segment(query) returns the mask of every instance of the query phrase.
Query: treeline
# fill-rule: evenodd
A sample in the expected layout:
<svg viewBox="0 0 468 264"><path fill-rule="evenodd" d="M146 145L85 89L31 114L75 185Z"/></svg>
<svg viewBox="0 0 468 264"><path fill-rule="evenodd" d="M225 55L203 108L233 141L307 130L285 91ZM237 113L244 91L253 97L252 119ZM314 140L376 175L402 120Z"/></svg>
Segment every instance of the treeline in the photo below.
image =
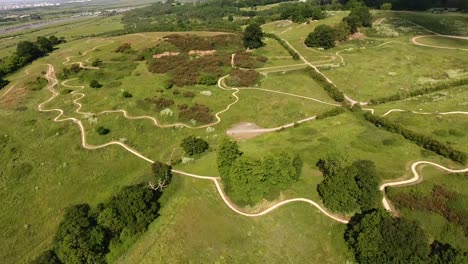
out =
<svg viewBox="0 0 468 264"><path fill-rule="evenodd" d="M454 149L450 146L434 139L428 136L420 134L416 132L411 131L398 124L392 122L387 119L375 116L368 112L364 114L365 119L369 121L378 127L381 127L391 132L397 133L401 135L405 138L428 150L432 151L442 156L465 165L467 159L467 155L463 152Z"/></svg>
<svg viewBox="0 0 468 264"><path fill-rule="evenodd" d="M319 160L317 167L323 172L324 180L317 186L317 190L322 199L325 206L335 212L348 213L352 213L358 211L365 211L377 207L381 199L381 195L378 188L379 183L381 179L376 170L375 164L371 161L367 160L358 160L349 165L347 165L345 160L338 155L330 155Z"/></svg>
<svg viewBox="0 0 468 264"><path fill-rule="evenodd" d="M65 41L63 38L59 39L53 35L48 38L42 36L38 37L35 42L25 41L20 41L17 45L15 53L8 57L0 59L0 89L7 85L8 81L3 80L2 78L7 75L14 72L24 66L39 58L44 56L53 50L55 46Z"/></svg>
<svg viewBox="0 0 468 264"><path fill-rule="evenodd" d="M317 20L325 18L325 14L323 10L322 10L320 6L312 2L306 2L308 3L303 3L285 4L280 6L281 11L280 18L284 20L289 19L296 23L302 23L311 20Z"/></svg>
<svg viewBox="0 0 468 264"><path fill-rule="evenodd" d="M453 8L468 9L468 2L464 0L362 0L367 6L378 9L384 4L388 3L392 5L393 9L398 10L414 10L423 11L432 8ZM355 2L361 2L361 0L337 0L339 1L331 0L319 0L321 5L328 9L339 10L346 9Z"/></svg>
<svg viewBox="0 0 468 264"><path fill-rule="evenodd" d="M326 78L311 67L308 67L307 69L309 73L310 76L326 91L331 98L338 102L344 102L345 98L344 93L339 90L336 86L328 82Z"/></svg>
<svg viewBox="0 0 468 264"><path fill-rule="evenodd" d="M286 153L272 154L260 159L255 158L244 155L240 150L236 142L224 138L220 143L217 153L217 163L223 185L230 198L239 203L252 205L255 204L267 196L276 195L279 191L287 188L293 183L297 181L301 173L302 166L302 162L299 156Z"/></svg>
<svg viewBox="0 0 468 264"><path fill-rule="evenodd" d="M113 249L127 243L146 230L149 224L157 218L160 206L158 201L162 193L162 188L150 188L144 183L125 187L112 197L108 202L100 204L93 208L87 204L79 204L66 209L64 217L55 234L53 242L53 250L47 250L32 263L107 263L106 255ZM171 177L170 166L157 162L153 166L153 180L167 179ZM163 181L166 186L171 181Z"/></svg>
<svg viewBox="0 0 468 264"><path fill-rule="evenodd" d="M337 41L346 41L350 35L356 33L359 27L372 27L372 17L370 13L369 8L359 1L349 2L354 4L349 6L351 11L347 17L343 18L342 22L338 24L333 27L328 25L321 25L316 27L314 31L310 33L304 42L308 47L320 47L326 49L335 47Z"/></svg>
<svg viewBox="0 0 468 264"><path fill-rule="evenodd" d="M287 44L285 40L281 39L280 37L275 34L271 33L264 33L264 36L270 38L272 38L278 41L279 44L288 51L288 52L294 60L299 60L300 58L299 54L295 51Z"/></svg>
<svg viewBox="0 0 468 264"><path fill-rule="evenodd" d="M441 84L431 85L418 89L404 93L400 93L388 96L370 100L370 104L375 105L381 104L394 101L397 101L417 96L435 92L455 87L466 85L468 84L468 78L466 79L461 79L449 82L445 82Z"/></svg>

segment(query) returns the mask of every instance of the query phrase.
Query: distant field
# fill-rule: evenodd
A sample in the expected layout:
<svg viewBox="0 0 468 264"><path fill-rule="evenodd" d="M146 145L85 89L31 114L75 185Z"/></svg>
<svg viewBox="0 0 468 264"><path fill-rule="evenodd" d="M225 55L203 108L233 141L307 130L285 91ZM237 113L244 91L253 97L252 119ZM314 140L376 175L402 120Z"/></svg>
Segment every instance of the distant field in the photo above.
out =
<svg viewBox="0 0 468 264"><path fill-rule="evenodd" d="M464 14L456 13L451 13L437 14L418 12L393 12L394 16L404 19L408 20L430 30L434 31L440 34L465 36L468 35L468 15Z"/></svg>
<svg viewBox="0 0 468 264"><path fill-rule="evenodd" d="M120 21L121 17L122 16L104 17L100 17L65 23L61 25L54 25L43 28L26 30L7 35L1 35L0 48L0 57L4 57L9 55L15 51L17 42L26 40L33 41L39 36L46 36L55 35L58 37L65 37L68 42L75 39L82 38L97 34L114 30L122 29L122 25Z"/></svg>

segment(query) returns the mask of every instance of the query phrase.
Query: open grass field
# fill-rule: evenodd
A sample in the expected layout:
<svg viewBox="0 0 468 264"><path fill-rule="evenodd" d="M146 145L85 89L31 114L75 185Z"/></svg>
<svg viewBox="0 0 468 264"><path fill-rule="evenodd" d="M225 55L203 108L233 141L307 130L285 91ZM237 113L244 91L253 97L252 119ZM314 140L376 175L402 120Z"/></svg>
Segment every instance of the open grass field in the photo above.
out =
<svg viewBox="0 0 468 264"><path fill-rule="evenodd" d="M208 152L174 165L174 169L199 175L219 176L216 159L219 138L226 137L226 130L240 122L252 122L263 128L274 128L323 113L336 107L331 97L302 69L274 67L306 63L292 60L289 54L273 39L266 39L266 46L252 52L269 58L260 71L260 82L252 87L232 88L220 81L218 85L191 85L165 89L169 75L149 72L145 61L137 60L136 56L146 48L153 48L172 32L150 32L107 38L83 36L120 28L120 19L113 17L80 24L63 26L69 40L48 56L36 61L8 77L11 83L0 91L0 146L3 151L0 157L0 199L5 202L0 215L0 257L4 263L27 263L51 246L54 233L67 207L79 203L97 204L106 200L123 186L147 181L151 165L122 147L114 145L94 150L84 149L80 141L80 131L75 123L81 122L89 145L119 142L150 159L168 162L185 157L179 142L190 134L205 139L210 145ZM211 180L191 178L174 173L173 182L164 193L160 215L144 234L111 251L107 256L109 263L254 263L267 261L273 263L347 263L355 260L342 239L346 225L332 220L316 208L304 203L288 204L264 216L248 217L236 213L225 204ZM466 77L468 61L464 51L415 46L411 41L412 37L428 34L427 30L391 17L393 13L377 13L399 35L393 38L377 36L379 32L365 32L368 37L339 44L336 48L324 51L306 48L302 41L318 24L337 24L348 12L333 12L327 19L302 25L283 21L267 24L263 28L284 38L309 62L316 65L348 95L356 99L365 100L418 88L428 83L445 81ZM373 161L381 178L386 181L413 177L410 168L415 161L428 160L453 168L463 166L422 148L399 135L375 126L363 118L362 112L347 111L337 116L315 120L239 142L240 149L246 155L259 158L272 153L286 152L300 155L303 162L302 174L292 186L252 207L240 208L252 212L258 212L287 199L300 198L310 199L323 206L317 188L324 178L316 165L318 160L329 154L342 153L349 162L366 159ZM394 112L385 117L410 129L450 144L468 153L467 121L465 115L419 115L406 112ZM378 117L392 109L427 112L468 111L467 85L373 107ZM401 209L401 214L419 220L432 237L466 250L466 238L460 228L435 214ZM425 182L419 185L391 189L400 192L428 192L434 184L441 184L465 196L455 205L458 209L466 207L465 176L447 175L431 168L423 168ZM46 78L47 64L54 68L58 83L55 87L59 95L42 107L62 109L65 117L76 118L75 122L53 122L58 113L40 113L37 106L51 97L51 92L46 88L31 90L37 77ZM184 105L204 104L218 117L208 124L181 119L179 113ZM157 97L173 100L173 104L159 110L147 104L145 99ZM38 35L58 34L57 27L18 36L16 40L34 38ZM78 61L85 67L78 73L64 78L62 71ZM463 45L432 37L427 39L431 45ZM120 54L114 51L124 43L129 43L134 51ZM220 32L190 32L199 36L218 36ZM105 110L121 110L138 119L126 118L121 112L99 113ZM101 125L111 132L102 136L95 131ZM90 88L91 80L98 80L103 86L98 89ZM103 62L97 68L88 68L97 57ZM7 56L14 42L0 48ZM131 93L131 98L122 97L124 91ZM162 112L169 108L173 115Z"/></svg>
<svg viewBox="0 0 468 264"><path fill-rule="evenodd" d="M444 47L448 47L462 49L468 49L468 41L464 39L444 38L445 37L435 36L430 36L426 37L417 39L419 43L427 45L437 46Z"/></svg>

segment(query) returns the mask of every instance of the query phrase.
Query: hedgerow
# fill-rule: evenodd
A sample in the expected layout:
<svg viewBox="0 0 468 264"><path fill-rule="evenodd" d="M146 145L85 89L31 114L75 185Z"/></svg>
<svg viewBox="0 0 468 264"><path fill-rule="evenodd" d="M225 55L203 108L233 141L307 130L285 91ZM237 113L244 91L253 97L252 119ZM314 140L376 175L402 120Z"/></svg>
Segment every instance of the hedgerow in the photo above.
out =
<svg viewBox="0 0 468 264"><path fill-rule="evenodd" d="M343 92L342 92L334 85L328 82L324 76L316 71L311 67L308 67L308 70L311 77L326 91L331 98L338 102L344 102L345 98Z"/></svg>
<svg viewBox="0 0 468 264"><path fill-rule="evenodd" d="M279 44L288 51L288 52L294 60L299 60L300 58L299 54L295 51L282 39L278 36L272 33L265 33L264 36L267 37L272 38L278 41Z"/></svg>
<svg viewBox="0 0 468 264"><path fill-rule="evenodd" d="M417 133L409 130L398 124L393 123L385 118L378 117L369 113L364 114L365 119L369 121L378 127L381 127L391 132L397 133L401 135L405 138L428 150L432 151L442 156L465 165L467 159L466 153L454 149L448 145L438 141L428 136Z"/></svg>

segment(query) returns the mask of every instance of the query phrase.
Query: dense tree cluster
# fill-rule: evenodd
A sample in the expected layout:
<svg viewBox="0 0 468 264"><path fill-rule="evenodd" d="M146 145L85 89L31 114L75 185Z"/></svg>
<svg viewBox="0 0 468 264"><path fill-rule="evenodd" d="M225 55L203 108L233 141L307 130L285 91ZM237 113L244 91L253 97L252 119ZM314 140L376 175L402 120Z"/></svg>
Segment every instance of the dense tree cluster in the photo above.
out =
<svg viewBox="0 0 468 264"><path fill-rule="evenodd" d="M462 86L468 84L468 78L464 78L466 79L461 79L448 82L445 82L441 84L430 85L422 88L403 93L399 93L392 95L375 99L370 100L370 103L373 105L381 104L394 101L397 101L417 96L435 92L451 88L456 87Z"/></svg>
<svg viewBox="0 0 468 264"><path fill-rule="evenodd" d="M244 43L244 47L245 47L249 49L255 49L264 46L263 40L264 34L260 25L256 24L251 24L246 27L244 31L243 39Z"/></svg>
<svg viewBox="0 0 468 264"><path fill-rule="evenodd" d="M272 154L267 156L262 159L258 159L244 155L240 152L236 143L227 139L222 140L218 149L217 162L222 181L226 191L230 198L237 202L245 204L255 204L269 194L288 188L293 183L297 181L301 173L302 163L301 159L297 156L286 153Z"/></svg>
<svg viewBox="0 0 468 264"><path fill-rule="evenodd" d="M356 214L349 222L345 235L345 240L352 250L358 263L367 264L406 263L422 263L439 264L454 263L452 264L465 263L468 261L468 252L463 252L447 244L436 241L429 245L429 240L424 231L416 222L390 216L387 211L373 209L360 214Z"/></svg>
<svg viewBox="0 0 468 264"><path fill-rule="evenodd" d="M272 33L265 33L264 36L270 38L272 38L278 41L281 46L283 46L283 48L285 48L292 57L295 60L299 60L300 58L299 54L288 45L285 40L282 39L278 36Z"/></svg>
<svg viewBox="0 0 468 264"><path fill-rule="evenodd" d="M281 19L289 19L296 23L302 23L311 20L317 20L325 18L325 14L318 4L311 2L305 3L298 3L282 5L282 10L280 15Z"/></svg>
<svg viewBox="0 0 468 264"><path fill-rule="evenodd" d="M316 27L314 31L310 33L304 42L307 46L312 47L319 47L327 49L332 48L335 46L336 41L346 41L350 34L356 33L359 27L372 27L372 17L370 13L369 8L360 1L351 0L347 5L351 11L349 15L344 18L342 22L333 27L326 25L321 25Z"/></svg>
<svg viewBox="0 0 468 264"><path fill-rule="evenodd" d="M184 150L186 154L190 156L203 153L204 152L209 149L209 143L204 140L200 138L197 138L193 136L189 136L185 138L184 138L181 143L180 145Z"/></svg>
<svg viewBox="0 0 468 264"><path fill-rule="evenodd" d="M348 225L345 235L345 240L353 251L358 262L364 264L404 263L428 263L428 258L430 251L428 244L428 239L422 228L413 221L409 221L403 218L393 218L387 212L379 210L375 210L361 214L358 214L353 217Z"/></svg>
<svg viewBox="0 0 468 264"><path fill-rule="evenodd" d="M338 102L344 102L345 98L343 92L342 92L335 86L327 81L327 79L321 74L315 70L311 67L308 67L308 71L310 76L326 91L331 98Z"/></svg>
<svg viewBox="0 0 468 264"><path fill-rule="evenodd" d="M59 39L53 35L48 38L41 36L39 36L35 42L25 41L20 41L17 45L15 53L8 57L0 59L0 89L7 85L9 81L2 79L5 75L12 73L20 68L33 61L39 58L44 56L53 50L55 46L65 41L63 39Z"/></svg>
<svg viewBox="0 0 468 264"><path fill-rule="evenodd" d="M323 173L324 177L323 182L318 185L317 190L323 201L325 206L336 212L347 213L368 210L376 207L380 200L381 196L378 187L380 178L376 170L375 164L371 161L367 160L359 160L354 162L350 165L346 165L345 161L338 155L330 155L318 161L317 165Z"/></svg>
<svg viewBox="0 0 468 264"><path fill-rule="evenodd" d="M376 126L381 127L391 132L397 133L401 135L405 138L428 150L432 151L442 156L450 159L461 164L465 164L467 160L467 156L466 153L453 149L452 147L444 143L438 141L428 136L420 134L416 132L411 131L398 124L394 123L387 119L373 115L369 113L365 113L364 116L365 118Z"/></svg>
<svg viewBox="0 0 468 264"><path fill-rule="evenodd" d="M106 255L112 247L126 242L130 240L135 236L144 232L150 223L159 216L158 213L160 207L158 201L161 195L161 190L154 191L143 184L138 184L125 187L121 190L107 202L102 204L98 204L96 208L92 208L87 204L81 204L70 207L66 210L64 217L57 230L54 239L53 246L53 250L46 251L35 259L32 263L106 263ZM167 175L167 167L165 172Z"/></svg>

